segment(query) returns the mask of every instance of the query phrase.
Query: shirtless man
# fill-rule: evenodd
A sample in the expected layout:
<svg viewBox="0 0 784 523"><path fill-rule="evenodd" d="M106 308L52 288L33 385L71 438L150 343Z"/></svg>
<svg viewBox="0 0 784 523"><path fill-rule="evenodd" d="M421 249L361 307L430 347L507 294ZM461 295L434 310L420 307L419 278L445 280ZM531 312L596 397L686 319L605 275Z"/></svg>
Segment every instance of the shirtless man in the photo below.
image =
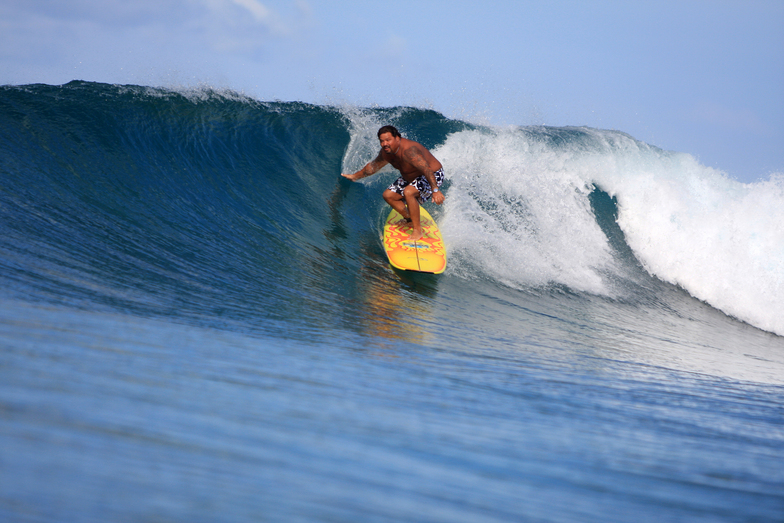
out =
<svg viewBox="0 0 784 523"><path fill-rule="evenodd" d="M444 202L444 196L439 189L444 179L443 166L422 144L403 138L395 127L388 125L380 128L377 134L382 148L377 157L355 173L341 175L353 181L372 175L389 163L402 174L383 194L385 201L413 225L410 240L420 240L423 236L421 226L419 204L431 200L440 205Z"/></svg>

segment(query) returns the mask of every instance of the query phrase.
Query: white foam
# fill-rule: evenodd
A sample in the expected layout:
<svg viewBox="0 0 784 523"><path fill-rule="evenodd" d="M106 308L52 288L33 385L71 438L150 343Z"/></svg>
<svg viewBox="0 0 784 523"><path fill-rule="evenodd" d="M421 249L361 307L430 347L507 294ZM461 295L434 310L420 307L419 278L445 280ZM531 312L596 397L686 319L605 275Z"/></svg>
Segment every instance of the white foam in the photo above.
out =
<svg viewBox="0 0 784 523"><path fill-rule="evenodd" d="M478 270L509 285L530 287L556 283L565 284L574 289L603 294L609 292L601 275L615 264L605 237L595 220L587 197L592 189L569 164L574 160L532 140L525 131L509 129L490 131L466 131L450 136L446 143L434 152L444 165L451 184L445 205L442 228L456 267L468 273Z"/></svg>
<svg viewBox="0 0 784 523"><path fill-rule="evenodd" d="M377 130L382 126L378 118L373 112L347 105L339 107L340 112L349 120L350 141L342 161L342 168L344 173L351 173L357 171L378 154L379 144L376 134Z"/></svg>
<svg viewBox="0 0 784 523"><path fill-rule="evenodd" d="M344 174L358 171L370 160L378 155L380 147L377 135L378 129L401 115L406 109L401 107L396 111L386 115L384 121L380 119L379 114L371 109L363 109L347 104L335 107L347 118L349 125L350 141L342 160L342 167ZM390 165L383 170L385 172L393 170ZM364 179L361 183L373 183L369 179Z"/></svg>
<svg viewBox="0 0 784 523"><path fill-rule="evenodd" d="M617 195L619 208L619 224L626 234L627 241L647 270L661 279L680 286L696 297L733 316L765 330L784 335L784 176L772 177L767 181L751 184L743 184L728 178L720 172L701 165L691 155L679 154L660 164L626 170L624 176L613 175L601 177L606 185Z"/></svg>
<svg viewBox="0 0 784 523"><path fill-rule="evenodd" d="M764 329L784 336L784 176L774 176L768 181L745 185L697 162L691 155L658 150L618 132L583 129L563 130L538 128L463 131L452 135L435 153L445 166L451 185L441 224L452 258L452 270L470 273L478 270L507 284L521 286L561 283L577 290L607 295L615 292L605 275L624 270L616 260L592 213L588 197L594 183L618 200L619 224L636 256L651 275L680 286L694 296L733 316Z"/></svg>

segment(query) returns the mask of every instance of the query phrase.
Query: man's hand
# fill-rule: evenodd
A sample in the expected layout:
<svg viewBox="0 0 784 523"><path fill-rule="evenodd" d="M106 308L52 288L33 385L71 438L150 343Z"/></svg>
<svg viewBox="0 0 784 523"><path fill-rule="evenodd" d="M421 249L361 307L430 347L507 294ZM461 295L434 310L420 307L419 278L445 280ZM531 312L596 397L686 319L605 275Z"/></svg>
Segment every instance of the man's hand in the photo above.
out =
<svg viewBox="0 0 784 523"><path fill-rule="evenodd" d="M442 192L440 191L438 192L432 193L431 197L434 202L439 205L440 205L444 202L445 198Z"/></svg>
<svg viewBox="0 0 784 523"><path fill-rule="evenodd" d="M357 177L356 178L357 173L351 174L342 173L341 176L342 176L352 181L356 181Z"/></svg>

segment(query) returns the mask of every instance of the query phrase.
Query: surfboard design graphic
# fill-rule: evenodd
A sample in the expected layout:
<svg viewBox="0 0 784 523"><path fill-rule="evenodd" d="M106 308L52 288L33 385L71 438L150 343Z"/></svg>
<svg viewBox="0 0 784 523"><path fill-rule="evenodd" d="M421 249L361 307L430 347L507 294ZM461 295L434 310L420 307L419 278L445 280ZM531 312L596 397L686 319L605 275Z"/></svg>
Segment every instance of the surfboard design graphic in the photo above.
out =
<svg viewBox="0 0 784 523"><path fill-rule="evenodd" d="M409 240L411 225L398 212L392 209L385 223L383 241L385 250L391 265L397 269L437 274L443 273L446 267L447 259L445 246L440 232L436 223L424 208L420 206L420 218L424 237L416 241Z"/></svg>

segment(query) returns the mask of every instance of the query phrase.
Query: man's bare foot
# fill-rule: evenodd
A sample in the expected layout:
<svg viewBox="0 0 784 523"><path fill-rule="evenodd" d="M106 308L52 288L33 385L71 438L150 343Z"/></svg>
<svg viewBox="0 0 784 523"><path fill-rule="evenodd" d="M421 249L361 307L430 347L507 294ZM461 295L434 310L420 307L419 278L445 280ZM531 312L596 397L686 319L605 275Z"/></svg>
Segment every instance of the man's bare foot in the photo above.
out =
<svg viewBox="0 0 784 523"><path fill-rule="evenodd" d="M411 218L403 218L397 222L398 227L401 229L408 229L412 227L412 222Z"/></svg>
<svg viewBox="0 0 784 523"><path fill-rule="evenodd" d="M397 222L404 226L409 226L412 224L412 220L410 216L410 215L401 214L402 220L403 221Z"/></svg>
<svg viewBox="0 0 784 523"><path fill-rule="evenodd" d="M422 239L423 238L423 234L421 230L417 231L412 231L412 232L409 237L410 242L411 241L417 241Z"/></svg>

